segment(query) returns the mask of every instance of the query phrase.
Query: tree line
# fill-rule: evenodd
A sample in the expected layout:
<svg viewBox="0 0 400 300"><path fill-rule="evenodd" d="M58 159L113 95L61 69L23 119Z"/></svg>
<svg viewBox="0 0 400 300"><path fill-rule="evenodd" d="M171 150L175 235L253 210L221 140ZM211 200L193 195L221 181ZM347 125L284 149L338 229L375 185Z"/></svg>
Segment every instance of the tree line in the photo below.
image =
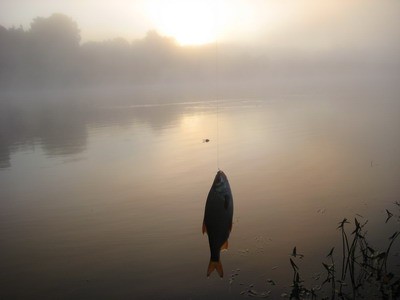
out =
<svg viewBox="0 0 400 300"><path fill-rule="evenodd" d="M180 47L174 39L160 35L155 31L149 31L144 38L129 42L122 38L118 38L97 42L81 42L80 30L77 23L68 16L61 14L54 14L46 18L38 17L33 20L28 31L21 27L6 28L0 25L0 85L1 89L14 88L42 88L110 85L114 84L125 85L138 85L158 82L163 83L182 81L210 80L210 76L215 70L215 45L207 45L195 47Z"/></svg>
<svg viewBox="0 0 400 300"><path fill-rule="evenodd" d="M160 35L155 31L149 31L145 37L130 42L122 38L118 38L97 42L81 42L81 34L77 23L68 16L61 14L54 14L46 18L37 16L31 23L29 29L0 26L0 91L32 89L122 86L145 86L153 83L168 85L172 84L203 83L209 84L216 79L216 65L219 64L219 74L221 86L226 82L244 84L248 83L274 86L296 84L316 84L337 82L346 83L369 77L374 81L380 80L386 82L398 77L399 55L389 56L379 53L369 52L361 56L359 51L342 51L334 49L330 52L304 52L276 47L246 51L246 45L222 44L217 54L215 44L187 47L179 46L174 39Z"/></svg>

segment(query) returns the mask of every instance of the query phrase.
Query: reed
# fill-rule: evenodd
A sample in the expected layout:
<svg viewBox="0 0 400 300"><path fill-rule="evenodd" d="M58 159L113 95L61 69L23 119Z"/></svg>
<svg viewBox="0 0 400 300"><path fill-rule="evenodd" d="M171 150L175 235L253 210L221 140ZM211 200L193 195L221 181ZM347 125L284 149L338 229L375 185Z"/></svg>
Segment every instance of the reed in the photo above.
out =
<svg viewBox="0 0 400 300"><path fill-rule="evenodd" d="M321 285L323 289L308 288L304 285L304 281L301 280L299 267L296 263L297 256L292 254L293 258L290 258L290 264L293 270L293 276L290 294L290 299L400 299L400 276L393 273L388 267L388 260L391 255L391 251L395 242L400 234L397 230L388 239L388 244L384 251L375 249L367 239L366 228L368 221L361 223L355 217L351 234L348 234L350 223L345 217L338 225L337 229L341 232L341 241L340 250L338 254L341 268L338 277L336 273L337 265L334 258L335 250L333 246L327 256L327 261L322 263L323 268L326 273L326 278ZM386 211L390 217L386 219L385 224L394 215L387 210ZM321 295L322 291L329 291L329 296ZM400 210L400 203L395 203L398 207ZM399 221L400 216L396 216ZM293 252L295 253L296 247Z"/></svg>

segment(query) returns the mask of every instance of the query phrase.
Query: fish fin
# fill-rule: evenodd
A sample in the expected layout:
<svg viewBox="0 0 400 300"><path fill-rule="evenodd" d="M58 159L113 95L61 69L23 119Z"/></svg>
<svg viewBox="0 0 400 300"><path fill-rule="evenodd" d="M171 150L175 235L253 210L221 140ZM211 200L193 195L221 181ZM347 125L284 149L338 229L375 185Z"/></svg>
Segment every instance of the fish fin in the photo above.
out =
<svg viewBox="0 0 400 300"><path fill-rule="evenodd" d="M203 235L205 233L207 233L207 229L205 224L203 220L202 231Z"/></svg>
<svg viewBox="0 0 400 300"><path fill-rule="evenodd" d="M226 242L221 246L221 250L227 250L228 248L228 240L226 240Z"/></svg>
<svg viewBox="0 0 400 300"><path fill-rule="evenodd" d="M214 261L210 260L208 267L207 273L207 277L209 277L212 272L216 269L220 277L223 278L223 271L222 264L220 260L216 262L217 261Z"/></svg>

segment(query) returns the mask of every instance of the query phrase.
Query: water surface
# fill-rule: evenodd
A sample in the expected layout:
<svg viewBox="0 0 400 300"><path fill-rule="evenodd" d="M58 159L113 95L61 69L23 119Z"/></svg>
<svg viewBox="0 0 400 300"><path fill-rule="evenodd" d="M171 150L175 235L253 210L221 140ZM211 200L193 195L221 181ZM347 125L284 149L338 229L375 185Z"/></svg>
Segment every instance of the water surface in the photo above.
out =
<svg viewBox="0 0 400 300"><path fill-rule="evenodd" d="M395 217L385 225L386 207L395 213L394 201L400 200L400 135L400 104L395 97L320 95L285 95L258 99L222 99L217 103L212 100L171 99L168 103L156 104L128 98L123 101L110 100L99 103L78 99L47 102L43 105L18 105L9 100L2 103L0 113L0 233L1 244L0 267L1 299L126 299L242 299L240 293L251 284L259 291L271 290L275 298L289 290L292 273L288 258L294 246L306 256L299 264L305 279L312 285L311 274L322 271L321 264L329 250L341 240L336 224L345 217L351 219L358 214L369 221L370 240L383 249L388 237L400 226ZM205 201L217 168L224 170L230 181L235 202L234 223L228 250L221 255L226 277L220 281L215 275L206 280L206 270L209 258L208 240L201 232ZM273 279L278 285L271 287L266 284L266 279ZM229 282L231 272L239 274L233 282ZM394 269L400 261L393 258L390 264Z"/></svg>

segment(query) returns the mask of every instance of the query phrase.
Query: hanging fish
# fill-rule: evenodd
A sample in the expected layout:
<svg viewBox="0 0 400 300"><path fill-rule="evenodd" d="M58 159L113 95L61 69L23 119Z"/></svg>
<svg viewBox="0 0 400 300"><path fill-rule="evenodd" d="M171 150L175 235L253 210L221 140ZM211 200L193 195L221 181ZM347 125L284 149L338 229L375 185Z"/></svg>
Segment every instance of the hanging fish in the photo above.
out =
<svg viewBox="0 0 400 300"><path fill-rule="evenodd" d="M220 258L220 251L224 249L228 249L228 239L232 228L233 212L233 198L228 180L224 172L218 171L208 195L205 208L204 219L202 229L203 234L207 231L211 256L207 271L207 277L216 269L220 277L223 278L223 270Z"/></svg>

